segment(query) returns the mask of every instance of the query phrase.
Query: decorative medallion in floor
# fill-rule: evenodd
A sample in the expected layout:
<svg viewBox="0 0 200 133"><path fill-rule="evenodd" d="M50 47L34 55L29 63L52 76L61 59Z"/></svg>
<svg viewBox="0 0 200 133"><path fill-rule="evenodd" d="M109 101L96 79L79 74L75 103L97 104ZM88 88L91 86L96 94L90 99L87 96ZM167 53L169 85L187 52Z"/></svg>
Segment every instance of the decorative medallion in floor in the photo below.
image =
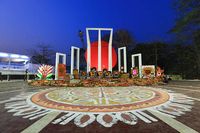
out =
<svg viewBox="0 0 200 133"><path fill-rule="evenodd" d="M6 109L10 112L14 112L13 116L22 116L23 118L27 118L31 120L44 116L52 112L59 112L66 113L62 116L60 116L52 121L53 124L59 124L64 125L72 121L79 127L84 127L90 124L96 120L97 122L106 127L110 127L120 121L130 125L133 125L137 123L138 119L140 119L147 123L149 123L158 121L156 117L152 114L158 113L170 117L174 118L177 116L183 115L186 111L191 111L193 100L186 96L185 95L172 92L172 91L149 87L131 86L133 87L98 87L88 88L82 87L60 88L53 88L35 93L27 93L21 94L4 101Z"/></svg>

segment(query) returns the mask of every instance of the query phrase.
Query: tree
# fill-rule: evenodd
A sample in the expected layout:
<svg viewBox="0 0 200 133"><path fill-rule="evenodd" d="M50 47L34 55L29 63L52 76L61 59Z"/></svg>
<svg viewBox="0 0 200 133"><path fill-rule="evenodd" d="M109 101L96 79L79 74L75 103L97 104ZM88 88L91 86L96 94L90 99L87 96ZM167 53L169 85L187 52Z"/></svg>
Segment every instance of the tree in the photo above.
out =
<svg viewBox="0 0 200 133"><path fill-rule="evenodd" d="M160 42L152 42L150 43L143 43L137 44L135 48L131 51L131 54L142 53L143 63L143 64L156 65L163 67L166 67L164 66L168 63L165 62L168 56L168 52L169 53L167 49L168 49L168 45L164 43Z"/></svg>
<svg viewBox="0 0 200 133"><path fill-rule="evenodd" d="M53 62L55 57L55 53L51 46L46 44L40 44L36 46L38 47L37 48L32 50L31 55L32 53L31 61L32 63L47 64L51 65L55 63Z"/></svg>
<svg viewBox="0 0 200 133"><path fill-rule="evenodd" d="M119 47L127 46L132 45L135 43L135 42L132 36L128 30L120 29L122 30L117 30L114 34L113 40L114 44L118 46Z"/></svg>
<svg viewBox="0 0 200 133"><path fill-rule="evenodd" d="M197 72L200 76L200 1L198 0L176 0L174 4L176 11L177 9L178 14L178 18L177 18L175 26L171 29L171 32L176 34L179 39L185 43L188 43L193 45L192 48L194 48L195 58L197 57L197 62L196 62L198 70Z"/></svg>
<svg viewBox="0 0 200 133"><path fill-rule="evenodd" d="M200 1L198 0L175 0L174 5L175 9L177 10L178 16L175 26L173 27L171 31L177 33L181 33L192 32L198 30L199 30L200 22Z"/></svg>
<svg viewBox="0 0 200 133"><path fill-rule="evenodd" d="M118 47L122 47L126 46L126 47L130 46L134 46L135 42L134 38L133 37L129 31L124 29L120 29L120 30L115 31L113 35L113 46ZM102 37L102 41L103 40L108 42L110 37L110 34L106 34Z"/></svg>

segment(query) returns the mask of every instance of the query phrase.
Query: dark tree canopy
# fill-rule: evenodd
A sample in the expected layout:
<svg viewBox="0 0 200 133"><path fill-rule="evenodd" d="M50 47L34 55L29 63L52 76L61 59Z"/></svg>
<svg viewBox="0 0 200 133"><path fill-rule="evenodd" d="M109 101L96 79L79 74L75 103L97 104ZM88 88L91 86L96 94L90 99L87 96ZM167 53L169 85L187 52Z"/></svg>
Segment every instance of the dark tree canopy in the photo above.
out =
<svg viewBox="0 0 200 133"><path fill-rule="evenodd" d="M128 30L124 29L118 29L120 30L116 30L113 34L113 46L117 48L117 47L130 46L132 45L133 48L135 44L135 42L134 38ZM102 37L102 41L103 40L108 42L110 37L110 34L106 34Z"/></svg>
<svg viewBox="0 0 200 133"><path fill-rule="evenodd" d="M51 46L46 44L40 44L36 47L38 48L33 49L31 53L32 54L31 61L32 63L47 64L51 65L54 64L55 53Z"/></svg>
<svg viewBox="0 0 200 133"><path fill-rule="evenodd" d="M132 45L135 43L135 39L134 41L133 37L129 31L124 29L119 29L121 30L118 30L114 33L113 42L116 46L121 47L125 46Z"/></svg>
<svg viewBox="0 0 200 133"><path fill-rule="evenodd" d="M200 45L200 44L196 43L200 37L200 0L175 0L174 5L175 8L177 12L177 17L178 15L176 22L174 26L171 30L171 32L176 34L180 42L181 41L187 43L193 44Z"/></svg>
<svg viewBox="0 0 200 133"><path fill-rule="evenodd" d="M177 20L175 25L172 30L172 32L179 33L184 33L186 31L190 32L194 31L199 30L200 26L200 1L198 0L175 0L174 5L175 8L178 14Z"/></svg>
<svg viewBox="0 0 200 133"><path fill-rule="evenodd" d="M195 59L195 69L192 70L196 71L200 76L200 0L175 0L174 5L178 15L175 26L171 29L171 32L176 34L178 39L176 40L180 43L190 44L192 46L187 46L190 48L186 49L185 50L185 51L192 50L194 54L191 54L194 56L190 59L193 60ZM188 58L187 52L186 55L182 55L183 58ZM183 51L180 54L185 52Z"/></svg>

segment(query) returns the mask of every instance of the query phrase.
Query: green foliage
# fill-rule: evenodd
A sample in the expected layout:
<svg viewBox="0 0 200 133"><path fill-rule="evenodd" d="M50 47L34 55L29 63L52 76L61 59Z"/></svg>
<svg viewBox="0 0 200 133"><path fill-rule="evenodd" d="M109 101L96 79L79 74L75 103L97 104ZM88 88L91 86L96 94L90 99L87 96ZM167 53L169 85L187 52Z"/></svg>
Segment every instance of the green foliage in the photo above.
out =
<svg viewBox="0 0 200 133"><path fill-rule="evenodd" d="M177 36L179 42L181 41L185 43L189 43L196 44L196 41L197 39L200 40L200 38L199 34L196 33L199 32L200 28L200 0L175 0L174 5L174 6L177 11L177 18L176 23L172 29L171 28L171 33L175 33ZM195 36L198 35L198 38L195 39ZM199 48L198 51L200 50Z"/></svg>
<svg viewBox="0 0 200 133"><path fill-rule="evenodd" d="M169 77L173 80L182 80L182 79L181 75L169 75Z"/></svg>
<svg viewBox="0 0 200 133"><path fill-rule="evenodd" d="M175 9L176 9L178 13L178 17L176 23L177 24L173 27L172 32L177 33L181 33L185 32L185 30L189 31L193 31L197 29L198 28L199 30L200 22L200 1L198 0L175 0L174 6L175 4Z"/></svg>
<svg viewBox="0 0 200 133"><path fill-rule="evenodd" d="M175 25L171 30L171 32L176 34L179 42L186 44L192 44L189 46L177 46L176 51L177 60L177 64L181 65L182 67L178 70L182 71L188 68L191 68L182 74L183 77L199 77L200 75L200 0L175 0L174 5L174 6L177 11L178 15L177 20Z"/></svg>

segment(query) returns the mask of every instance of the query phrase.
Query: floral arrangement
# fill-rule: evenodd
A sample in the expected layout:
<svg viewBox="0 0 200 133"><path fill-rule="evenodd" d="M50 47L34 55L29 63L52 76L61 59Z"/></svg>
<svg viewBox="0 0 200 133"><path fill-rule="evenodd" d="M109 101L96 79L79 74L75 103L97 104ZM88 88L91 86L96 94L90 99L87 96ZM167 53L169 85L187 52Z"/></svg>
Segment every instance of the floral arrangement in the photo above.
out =
<svg viewBox="0 0 200 133"><path fill-rule="evenodd" d="M78 69L74 69L73 72L74 79L79 79L79 73Z"/></svg>
<svg viewBox="0 0 200 133"><path fill-rule="evenodd" d="M133 78L138 77L138 68L136 67L135 66L132 70L131 68L132 72L132 76Z"/></svg>
<svg viewBox="0 0 200 133"><path fill-rule="evenodd" d="M119 78L120 76L120 72L116 71L114 71L113 74L113 78Z"/></svg>
<svg viewBox="0 0 200 133"><path fill-rule="evenodd" d="M97 74L98 77L103 77L103 71L98 71Z"/></svg>
<svg viewBox="0 0 200 133"><path fill-rule="evenodd" d="M159 77L163 77L164 75L164 70L163 70L158 66L156 69L156 76Z"/></svg>
<svg viewBox="0 0 200 133"><path fill-rule="evenodd" d="M64 64L58 64L58 79L61 80L65 79L66 77L66 65Z"/></svg>
<svg viewBox="0 0 200 133"><path fill-rule="evenodd" d="M78 75L79 74L78 69L73 69L73 75Z"/></svg>
<svg viewBox="0 0 200 133"><path fill-rule="evenodd" d="M89 74L90 77L95 77L95 75L96 75L94 71L90 71Z"/></svg>
<svg viewBox="0 0 200 133"><path fill-rule="evenodd" d="M111 77L112 75L113 74L109 71L106 71L105 73L105 77Z"/></svg>
<svg viewBox="0 0 200 133"><path fill-rule="evenodd" d="M156 78L146 79L141 79L137 78L133 79L126 78L104 79L92 78L90 79L85 79L78 81L80 82L74 83L70 83L69 81L61 80L38 80L30 81L29 84L35 86L47 86L64 87L100 87L104 86L105 87L109 87L128 86L137 85L139 86L154 85L158 84L159 82Z"/></svg>
<svg viewBox="0 0 200 133"><path fill-rule="evenodd" d="M146 66L142 66L142 72L143 78L150 78L155 77L155 66L153 65L148 65Z"/></svg>
<svg viewBox="0 0 200 133"><path fill-rule="evenodd" d="M47 80L51 79L51 78L53 74L52 75L53 70L53 66L48 65L44 65L44 64L40 66L38 70L38 74L37 75L40 80L42 79L43 80Z"/></svg>
<svg viewBox="0 0 200 133"><path fill-rule="evenodd" d="M81 76L87 76L87 73L85 71L81 71Z"/></svg>

